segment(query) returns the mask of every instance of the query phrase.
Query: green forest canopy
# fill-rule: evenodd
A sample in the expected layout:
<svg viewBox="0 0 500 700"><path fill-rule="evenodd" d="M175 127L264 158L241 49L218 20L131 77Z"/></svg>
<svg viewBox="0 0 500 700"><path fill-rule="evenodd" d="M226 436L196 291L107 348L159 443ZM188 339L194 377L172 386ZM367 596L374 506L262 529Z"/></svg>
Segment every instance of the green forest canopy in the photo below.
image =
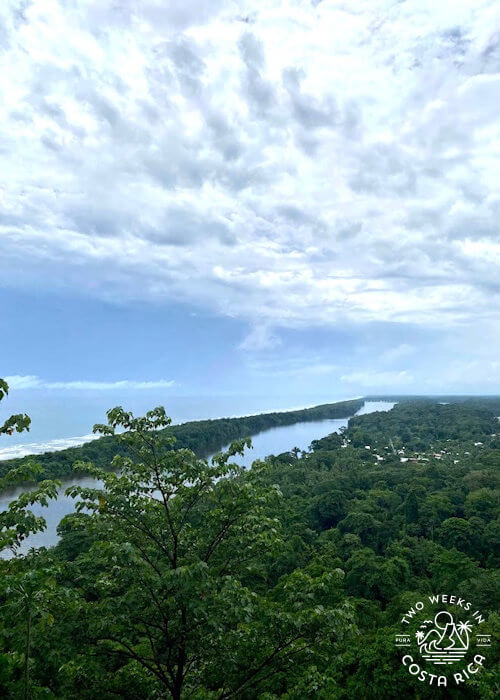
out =
<svg viewBox="0 0 500 700"><path fill-rule="evenodd" d="M186 448L175 450L165 439L166 418L160 408L137 420L117 408L110 412L108 430L124 427L127 452L114 458L114 471L85 467L104 481L103 489L72 488L88 509L65 517L59 526L60 542L56 547L0 562L0 695L5 697L82 698L308 698L493 698L498 696L497 647L489 651L485 668L466 684L443 691L419 681L404 668L394 642L403 612L424 595L447 592L472 601L485 617L480 632L498 636L500 526L498 504L500 441L498 419L491 407L466 402L444 405L430 401L403 401L390 411L351 418L347 431L315 441L310 452L275 455L247 470L231 464L231 454L219 456L211 465Z"/></svg>

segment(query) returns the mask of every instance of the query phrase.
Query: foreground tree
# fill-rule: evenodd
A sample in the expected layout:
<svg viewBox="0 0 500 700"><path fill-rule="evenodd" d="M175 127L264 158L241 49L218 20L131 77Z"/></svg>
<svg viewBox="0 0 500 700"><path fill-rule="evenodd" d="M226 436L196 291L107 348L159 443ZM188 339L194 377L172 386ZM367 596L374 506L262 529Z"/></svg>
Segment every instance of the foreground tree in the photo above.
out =
<svg viewBox="0 0 500 700"><path fill-rule="evenodd" d="M36 488L24 492L17 498L11 501L6 511L0 511L0 555L4 549L10 549L14 554L21 543L28 535L44 529L46 524L44 518L33 514L30 508L33 504L47 505L49 500L57 496L58 481L46 480L37 484ZM0 493L19 484L34 480L43 472L39 466L31 462L24 462L18 468L10 470L5 477L0 479ZM15 432L28 431L32 420L25 414L15 414L6 419L0 427L0 435L11 435ZM0 378L0 402L8 395L9 388L7 382Z"/></svg>
<svg viewBox="0 0 500 700"><path fill-rule="evenodd" d="M10 549L12 553L16 553L20 544L28 535L44 529L46 525L44 517L35 516L30 509L35 503L43 506L47 506L49 499L57 497L57 487L61 484L56 480L45 480L38 483L35 489L25 491L17 498L11 501L6 511L0 511L0 554L6 549ZM36 480L43 471L40 466L32 462L22 462L20 466L9 471L0 481L0 493L17 485ZM31 420L26 414L16 414L7 418L0 427L0 436L29 431ZM8 395L9 389L7 382L0 378L0 402Z"/></svg>
<svg viewBox="0 0 500 700"><path fill-rule="evenodd" d="M10 697L30 698L32 689L30 677L33 631L40 621L50 619L45 614L44 602L48 579L54 585L42 558L37 561L33 553L25 560L19 556L19 547L26 537L45 528L45 519L34 514L31 509L34 504L47 505L50 499L57 497L58 481L46 480L37 484L36 488L26 491L11 501L6 511L0 511L0 555L7 550L15 557L9 561L0 559L0 602L2 613L0 624L0 694ZM10 470L0 482L0 493L17 485L38 479L42 471L39 465L25 461L20 467ZM15 414L6 419L0 427L0 436L29 430L31 419L25 414ZM11 629L16 633L21 632L18 646L22 654L2 654L6 640L12 635ZM0 379L0 401L8 395L9 388L5 379Z"/></svg>
<svg viewBox="0 0 500 700"><path fill-rule="evenodd" d="M276 511L280 494L277 488L259 488L259 465L247 473L229 459L241 451L248 440L233 444L227 453L216 455L209 464L188 450L175 450L158 430L171 422L160 407L140 419L118 407L108 412L108 424L94 427L100 434L110 434L121 427L130 455L114 458L114 474L86 465L79 465L100 480L104 487L95 489L72 487L68 492L81 498L76 507L93 512L92 518L82 514L86 535L92 529L93 545L75 558L72 579L77 580L82 594L79 627L93 649L93 664L87 664L88 656L75 657L64 669L68 697L95 697L95 677L106 677L99 693L131 693L125 697L255 697L257 689L278 690L289 686L313 665L324 663L337 643L352 629L352 613L340 594L342 572L308 569L295 571L271 588L267 583L269 564L282 545L278 519L268 516L271 508ZM77 695L69 688L79 686Z"/></svg>

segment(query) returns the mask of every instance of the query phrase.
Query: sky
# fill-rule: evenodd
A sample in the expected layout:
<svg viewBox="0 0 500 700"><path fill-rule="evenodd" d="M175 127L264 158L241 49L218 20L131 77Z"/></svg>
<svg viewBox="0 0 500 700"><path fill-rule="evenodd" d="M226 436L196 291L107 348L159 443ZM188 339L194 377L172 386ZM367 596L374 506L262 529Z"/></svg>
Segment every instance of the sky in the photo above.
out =
<svg viewBox="0 0 500 700"><path fill-rule="evenodd" d="M500 5L493 0L289 0L119 0L3 0L0 9L0 374L7 378L12 391L1 411L26 410L33 414L33 440L85 435L108 407L117 403L139 410L162 402L176 420L300 406L373 393L496 393L500 391L499 331L500 207Z"/></svg>

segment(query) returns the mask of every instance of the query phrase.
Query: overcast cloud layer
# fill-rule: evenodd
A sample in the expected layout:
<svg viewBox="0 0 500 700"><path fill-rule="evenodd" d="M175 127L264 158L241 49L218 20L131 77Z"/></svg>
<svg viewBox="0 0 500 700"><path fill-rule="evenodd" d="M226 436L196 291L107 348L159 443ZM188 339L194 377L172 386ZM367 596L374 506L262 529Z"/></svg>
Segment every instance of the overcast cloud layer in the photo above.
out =
<svg viewBox="0 0 500 700"><path fill-rule="evenodd" d="M0 243L2 251L2 283L13 287L74 288L97 297L120 300L184 301L249 323L250 331L239 347L244 352L279 346L281 329L386 322L406 324L453 337L468 336L473 328L487 345L471 365L483 381L499 372L495 359L499 317L500 213L500 5L494 0L469 0L245 1L53 0L32 3L8 0L0 5L0 154ZM412 375L404 367L392 373L385 362L376 381L368 370L339 373L345 385L373 387L384 380L412 388Z"/></svg>

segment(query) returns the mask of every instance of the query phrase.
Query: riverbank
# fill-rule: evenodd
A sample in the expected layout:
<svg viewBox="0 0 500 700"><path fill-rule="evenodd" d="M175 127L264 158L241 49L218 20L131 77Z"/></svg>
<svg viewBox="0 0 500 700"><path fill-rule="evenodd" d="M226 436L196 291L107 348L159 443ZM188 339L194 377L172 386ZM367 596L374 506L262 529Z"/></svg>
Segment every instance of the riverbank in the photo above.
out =
<svg viewBox="0 0 500 700"><path fill-rule="evenodd" d="M162 432L166 439L171 436L176 438L175 448L189 448L201 456L206 456L219 450L231 441L254 435L264 430L284 425L329 419L348 418L361 409L364 404L364 398L321 405L299 410L257 414L234 418L227 418L192 421L169 427ZM43 468L44 472L39 479L63 477L72 474L74 463L78 461L91 462L100 467L106 468L116 454L126 454L127 448L117 436L100 438L77 447L73 447L55 452L47 452L36 456L36 460ZM27 456L22 458L0 461L0 477L6 474L9 470L26 462L31 457Z"/></svg>
<svg viewBox="0 0 500 700"><path fill-rule="evenodd" d="M305 420L285 425L277 425L252 434L252 450L246 450L244 456L237 456L232 460L249 468L255 459L263 459L270 454L277 454L297 448L307 450L311 442L346 427L353 414L339 418L329 418L318 420ZM99 483L92 477L74 473L61 477L62 484L58 492L58 499L50 502L46 508L35 504L32 509L35 515L44 517L48 526L44 531L30 536L22 545L20 551L26 552L30 547L53 546L58 540L57 527L62 517L75 511L75 500L65 493L67 488L75 484L91 487L99 487ZM393 402L362 402L362 406L354 414L361 415L375 411L386 411L393 407ZM0 511L6 509L11 501L27 489L26 485L0 494ZM206 456L226 447L227 441L223 443ZM327 409L323 407L313 407L321 409L320 413ZM206 421L212 423L218 421Z"/></svg>

